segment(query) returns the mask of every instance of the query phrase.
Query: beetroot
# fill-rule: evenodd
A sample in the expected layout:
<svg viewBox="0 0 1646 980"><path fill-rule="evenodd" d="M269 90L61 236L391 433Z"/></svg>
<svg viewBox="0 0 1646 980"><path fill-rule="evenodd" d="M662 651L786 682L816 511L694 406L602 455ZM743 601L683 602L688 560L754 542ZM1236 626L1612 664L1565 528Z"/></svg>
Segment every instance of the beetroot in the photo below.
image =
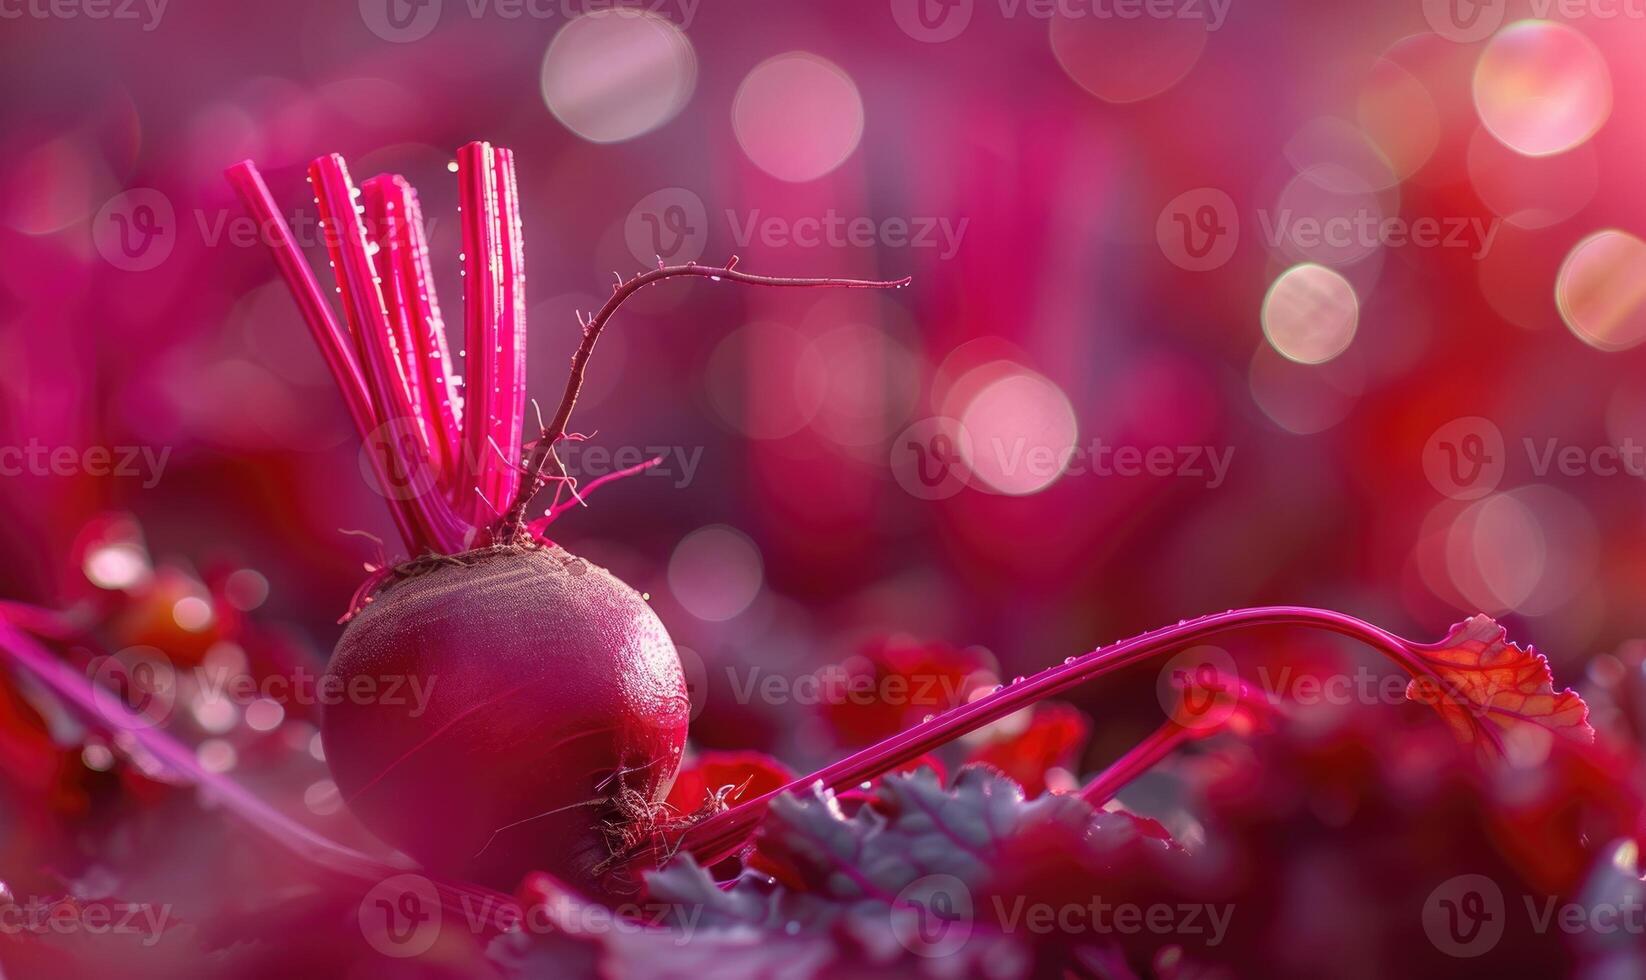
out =
<svg viewBox="0 0 1646 980"><path fill-rule="evenodd" d="M341 685L360 678L422 677L429 695L422 714L418 705L344 698L325 713L322 734L334 777L348 804L381 835L440 870L465 871L495 885L511 887L523 869L554 859L554 870L587 886L611 850L599 820L616 816L605 803L619 789L648 802L662 799L674 781L686 737L690 705L676 651L663 625L640 595L606 571L555 547L497 549L468 553L386 587L347 625L329 667Z"/></svg>
<svg viewBox="0 0 1646 980"><path fill-rule="evenodd" d="M600 330L630 294L662 279L691 276L761 285L875 287L903 284L762 277L692 264L658 268L619 282L602 310L586 318L565 391L553 419L524 444L524 278L516 180L510 152L474 142L458 153L465 257L465 362L459 396L430 275L417 198L403 178L380 175L356 189L340 156L321 157L309 170L347 324L339 323L252 163L232 167L227 175L270 238L276 260L367 444L364 456L414 558L376 571L361 588L327 674L334 696L321 724L326 755L345 801L373 831L431 867L509 888L529 870L544 869L599 895L630 885L616 856L653 842L681 759L690 707L679 661L666 629L640 595L606 571L568 553L544 536L548 523L599 484L580 488L559 463L556 444L577 437L566 428ZM552 481L556 500L537 521L526 514L537 493Z"/></svg>

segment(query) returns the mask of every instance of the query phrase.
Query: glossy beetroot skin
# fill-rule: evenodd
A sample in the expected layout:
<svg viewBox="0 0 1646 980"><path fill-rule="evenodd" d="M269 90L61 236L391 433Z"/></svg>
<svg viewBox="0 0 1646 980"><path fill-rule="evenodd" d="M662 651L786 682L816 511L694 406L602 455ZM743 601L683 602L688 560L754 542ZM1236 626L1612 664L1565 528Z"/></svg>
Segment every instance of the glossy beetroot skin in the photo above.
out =
<svg viewBox="0 0 1646 980"><path fill-rule="evenodd" d="M475 553L386 586L348 625L331 660L334 689L385 692L398 685L401 703L346 696L325 711L322 728L328 763L348 805L379 835L430 866L512 889L523 868L543 868L594 891L601 890L596 869L612 852L603 827L623 818L613 798L621 788L649 805L666 797L678 770L688 727L689 702L676 650L662 623L638 593L604 569L550 546ZM418 715L409 679L416 677L427 692L426 710Z"/></svg>

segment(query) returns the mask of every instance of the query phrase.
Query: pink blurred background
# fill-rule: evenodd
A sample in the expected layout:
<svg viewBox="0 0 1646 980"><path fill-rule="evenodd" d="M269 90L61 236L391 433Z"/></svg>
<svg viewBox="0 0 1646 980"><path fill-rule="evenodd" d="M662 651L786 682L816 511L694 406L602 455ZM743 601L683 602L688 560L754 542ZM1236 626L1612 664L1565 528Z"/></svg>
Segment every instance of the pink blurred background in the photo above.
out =
<svg viewBox="0 0 1646 980"><path fill-rule="evenodd" d="M1642 478L1646 473L1646 291L1645 196L1639 188L1646 11L1601 2L1546 12L1519 3L1177 3L1165 17L1125 2L654 3L643 13L594 13L570 0L519 5L500 0L222 5L175 0L160 7L8 6L0 30L0 446L15 449L0 487L0 594L54 606L134 582L150 560L254 572L252 597L320 665L366 564L398 553L387 511L361 473L357 438L267 254L220 174L236 160L255 159L324 277L303 168L315 155L343 152L357 178L399 171L421 191L449 325L460 318L454 149L477 138L516 150L525 212L533 396L556 400L577 335L575 316L652 259L722 261L765 274L914 277L912 288L890 293L754 291L709 282L669 283L639 295L602 339L576 420L593 449L666 452L659 472L618 482L557 524L554 537L646 591L676 639L707 666L754 665L792 678L889 632L991 650L1006 677L1182 617L1262 602L1335 606L1421 638L1478 609L1548 653L1563 681L1646 630ZM701 747L773 743L797 767L832 756L779 708L734 703L712 689L692 736ZM1138 676L1135 725L1099 725L1089 764L1130 743L1153 718L1152 677ZM134 515L143 539L113 556L85 543L87 523L109 512ZM985 448L1002 444L1070 461L1034 472ZM99 476L91 447L141 451L122 472ZM922 451L952 467L948 484L921 489ZM1119 447L1160 463L1116 473ZM945 457L954 427L964 428L972 454Z"/></svg>

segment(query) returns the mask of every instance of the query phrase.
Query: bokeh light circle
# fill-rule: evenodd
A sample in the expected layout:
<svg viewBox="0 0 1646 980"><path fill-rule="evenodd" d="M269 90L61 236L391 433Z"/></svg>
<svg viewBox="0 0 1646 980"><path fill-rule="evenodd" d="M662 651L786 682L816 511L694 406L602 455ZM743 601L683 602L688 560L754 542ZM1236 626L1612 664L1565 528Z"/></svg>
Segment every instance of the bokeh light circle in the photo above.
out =
<svg viewBox="0 0 1646 980"><path fill-rule="evenodd" d="M1451 584L1469 607L1495 614L1511 611L1526 615L1547 615L1592 589L1600 542L1593 518L1576 498L1552 487L1534 485L1488 496L1468 506L1454 517L1445 537L1445 561Z"/></svg>
<svg viewBox="0 0 1646 980"><path fill-rule="evenodd" d="M1439 110L1430 92L1416 76L1391 58L1384 57L1378 59L1370 71L1357 100L1358 120L1366 136L1381 152L1396 176L1406 178L1417 172L1433 155L1440 142L1442 129Z"/></svg>
<svg viewBox="0 0 1646 980"><path fill-rule="evenodd" d="M817 416L828 394L829 366L820 361L815 343L792 327L776 322L756 321L736 329L717 345L706 366L708 399L718 416L730 427L752 439L783 439L801 430Z"/></svg>
<svg viewBox="0 0 1646 980"><path fill-rule="evenodd" d="M1343 276L1320 265L1304 262L1285 271L1271 286L1264 298L1261 318L1265 336L1277 352L1290 360L1304 364L1320 364L1331 360L1346 350L1354 337L1358 321L1359 306L1353 288Z"/></svg>
<svg viewBox="0 0 1646 980"><path fill-rule="evenodd" d="M1482 122L1499 141L1522 154L1538 156L1564 152L1588 140L1608 118L1612 107L1612 82L1605 60L1587 36L1566 24L1528 19L1507 26L1490 41L1476 65L1472 86L1475 105Z"/></svg>
<svg viewBox="0 0 1646 980"><path fill-rule="evenodd" d="M812 426L839 446L878 446L905 423L918 402L921 367L916 354L884 330L862 324L845 323L812 340L804 363L823 366L825 372L821 403Z"/></svg>
<svg viewBox="0 0 1646 980"><path fill-rule="evenodd" d="M1532 157L1517 153L1492 137L1485 128L1478 128L1469 142L1467 164L1470 183L1483 202L1510 224L1520 228L1538 229L1554 225L1571 217L1588 204L1597 190L1599 166L1592 145L1583 145L1560 155Z"/></svg>
<svg viewBox="0 0 1646 980"><path fill-rule="evenodd" d="M686 611L705 621L720 622L732 619L747 609L757 597L763 582L763 561L755 544L743 533L725 525L709 525L687 535L674 550L669 562L667 575L672 594Z"/></svg>
<svg viewBox="0 0 1646 980"><path fill-rule="evenodd" d="M1281 192L1273 209L1271 247L1282 261L1345 267L1365 259L1381 248L1385 209L1378 194L1366 186L1353 187L1358 180L1345 173L1330 175L1328 167L1298 173Z"/></svg>
<svg viewBox="0 0 1646 980"><path fill-rule="evenodd" d="M1041 492L1059 479L1069 468L1078 435L1078 425L1073 407L1065 393L1048 378L1014 365L973 393L958 420L970 439L960 445L975 483L1002 494L1020 496ZM984 365L979 371L993 371L997 365Z"/></svg>
<svg viewBox="0 0 1646 980"><path fill-rule="evenodd" d="M833 171L855 151L862 137L864 122L863 104L856 85L845 71L830 61L809 53L796 51L772 57L753 68L740 85L733 102L733 125L738 142L752 162L770 175L789 182L811 181Z"/></svg>
<svg viewBox="0 0 1646 980"><path fill-rule="evenodd" d="M542 97L553 115L579 136L596 143L611 143L631 139L654 129L673 118L687 103L696 84L697 62L691 43L680 29L659 15L620 8L594 11L569 21L551 42L544 57L540 76Z"/></svg>
<svg viewBox="0 0 1646 980"><path fill-rule="evenodd" d="M1136 102L1161 94L1180 82L1199 60L1207 44L1209 31L1216 26L1186 8L1170 10L1172 17L1146 12L1139 17L1101 16L1090 10L1064 10L1060 4L1058 14L1050 18L1049 29L1051 50L1066 74L1086 91L1107 102L1121 104Z"/></svg>
<svg viewBox="0 0 1646 980"><path fill-rule="evenodd" d="M1321 366L1307 365L1285 358L1266 343L1257 345L1248 370L1248 383L1253 401L1275 425L1294 435L1309 435L1332 429L1349 415L1364 389L1364 368L1355 357L1345 357Z"/></svg>
<svg viewBox="0 0 1646 980"><path fill-rule="evenodd" d="M1587 237L1574 246L1559 270L1555 287L1556 304L1563 321L1575 336L1599 350L1616 351L1632 348L1646 339L1646 243L1624 231L1606 230Z"/></svg>

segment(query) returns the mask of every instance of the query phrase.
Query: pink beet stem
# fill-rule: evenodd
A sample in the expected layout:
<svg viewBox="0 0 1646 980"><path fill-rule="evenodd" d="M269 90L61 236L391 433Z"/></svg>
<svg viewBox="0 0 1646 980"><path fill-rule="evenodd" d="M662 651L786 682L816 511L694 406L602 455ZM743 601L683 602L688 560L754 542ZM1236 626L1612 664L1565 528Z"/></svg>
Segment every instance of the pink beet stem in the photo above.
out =
<svg viewBox="0 0 1646 980"><path fill-rule="evenodd" d="M1425 648L1351 616L1323 609L1284 606L1243 609L1203 617L1147 633L1105 649L1100 648L940 715L763 796L734 807L696 825L685 834L681 845L706 867L742 849L773 797L817 785L832 791L869 780L952 740L1035 702L1167 650L1181 648L1201 638L1239 628L1278 625L1302 625L1355 638L1381 651L1416 678L1437 676L1414 651ZM1501 749L1501 735L1487 730L1483 733Z"/></svg>
<svg viewBox="0 0 1646 980"><path fill-rule="evenodd" d="M404 277L400 253L406 240L402 207L390 194L391 178L380 175L362 182L359 199L364 207L368 240L379 247L370 256L387 318L389 344L398 367L398 376L404 399L422 440L429 448L432 468L438 472L442 452L436 441L443 435L432 426L423 391L423 374L416 363L411 310L411 294L417 285Z"/></svg>
<svg viewBox="0 0 1646 980"><path fill-rule="evenodd" d="M225 174L253 218L273 236L268 242L277 265L319 350L324 358L360 437L367 441L382 423L373 407L351 340L341 327L265 183L252 161L247 160L230 167ZM408 548L418 549L420 537L409 508L402 501L389 500L389 510ZM380 486L390 486L384 461L379 453L368 453Z"/></svg>
<svg viewBox="0 0 1646 980"><path fill-rule="evenodd" d="M440 493L427 444L422 441L408 397L397 353L393 350L391 329L356 200L358 195L341 157L335 154L316 159L310 166L322 227L329 229L326 241L334 265L344 307L356 341L357 350L378 415L390 429L375 433L366 450L370 456L384 456L381 465L397 482L383 485L390 501L406 507L419 538L409 544L415 554L429 549L448 554L466 548L473 526L462 521Z"/></svg>
<svg viewBox="0 0 1646 980"><path fill-rule="evenodd" d="M462 147L457 156L464 266L465 324L463 447L461 461L463 476L458 486L474 490L467 501L460 501L460 508L475 525L491 524L496 518L492 508L504 506L495 493L502 480L495 472L491 442L505 439L509 427L499 416L504 410L499 350L506 325L502 323L503 294L499 196L494 150L488 142L473 142Z"/></svg>
<svg viewBox="0 0 1646 980"><path fill-rule="evenodd" d="M281 847L325 873L374 884L406 871L333 841L266 804L229 778L202 768L194 752L143 717L131 711L112 693L98 698L93 682L0 618L0 651L18 668L35 678L90 722L104 730L128 733L141 748L177 775L189 781L239 819ZM440 895L443 907L454 913L466 914L474 908L495 908L513 901L506 896L479 887L429 877Z"/></svg>
<svg viewBox="0 0 1646 980"><path fill-rule="evenodd" d="M526 397L525 369L527 336L523 233L518 187L512 151L500 148L495 151L494 165L498 196L498 239L500 259L501 294L500 327L496 350L492 350L500 410L491 438L506 456L495 458L490 471L493 481L487 496L502 508L515 496L519 484Z"/></svg>
<svg viewBox="0 0 1646 980"><path fill-rule="evenodd" d="M1089 782L1081 791L1080 796L1094 807L1102 807L1123 787L1173 753L1178 748L1195 738L1197 734L1169 720Z"/></svg>
<svg viewBox="0 0 1646 980"><path fill-rule="evenodd" d="M440 469L449 500L457 501L458 455L461 451L461 431L462 397L453 383L454 373L434 283L420 203L414 188L403 177L393 176L383 185L386 199L395 203L403 219L394 228L405 236L398 251L402 281L408 285L407 297L414 342L413 359L423 377L421 388L426 401L425 415L433 421L434 441L440 456Z"/></svg>

